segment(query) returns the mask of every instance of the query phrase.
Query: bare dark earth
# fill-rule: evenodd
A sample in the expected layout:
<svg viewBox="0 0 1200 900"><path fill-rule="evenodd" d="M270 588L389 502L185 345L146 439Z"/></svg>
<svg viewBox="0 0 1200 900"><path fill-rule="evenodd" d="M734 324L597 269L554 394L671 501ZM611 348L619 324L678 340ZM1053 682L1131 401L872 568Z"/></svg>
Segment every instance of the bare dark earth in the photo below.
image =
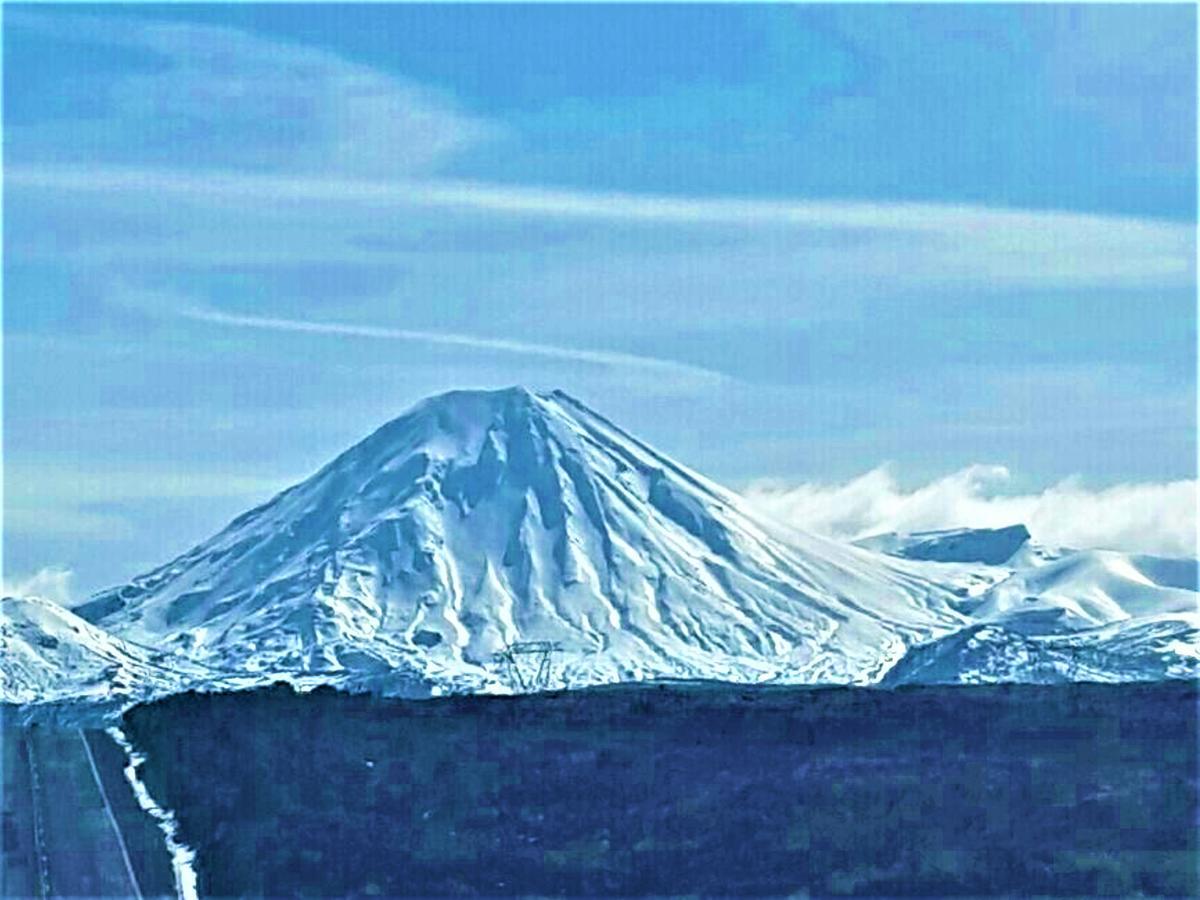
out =
<svg viewBox="0 0 1200 900"><path fill-rule="evenodd" d="M126 714L126 732L149 757L144 773L154 796L177 813L185 842L197 850L201 892L220 896L643 895L922 895L1193 896L1197 894L1197 686L1175 684L917 688L898 690L640 686L512 698L461 698L412 702L319 692L299 697L286 687L243 694L176 697Z"/></svg>

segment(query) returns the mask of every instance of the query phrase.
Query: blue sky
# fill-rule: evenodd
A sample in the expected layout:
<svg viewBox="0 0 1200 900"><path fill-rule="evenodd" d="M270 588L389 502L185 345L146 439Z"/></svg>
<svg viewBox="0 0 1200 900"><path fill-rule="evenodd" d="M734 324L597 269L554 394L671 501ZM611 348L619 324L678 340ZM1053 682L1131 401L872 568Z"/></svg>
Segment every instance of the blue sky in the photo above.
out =
<svg viewBox="0 0 1200 900"><path fill-rule="evenodd" d="M1034 492L1073 477L1089 489L1195 479L1196 12L1185 6L483 7L280 5L5 7L4 16L4 357L5 571L66 567L84 594L159 563L322 462L423 396L449 388L517 384L568 390L673 455L728 484L842 482L887 463L902 490L981 464L1007 466L1003 490Z"/></svg>

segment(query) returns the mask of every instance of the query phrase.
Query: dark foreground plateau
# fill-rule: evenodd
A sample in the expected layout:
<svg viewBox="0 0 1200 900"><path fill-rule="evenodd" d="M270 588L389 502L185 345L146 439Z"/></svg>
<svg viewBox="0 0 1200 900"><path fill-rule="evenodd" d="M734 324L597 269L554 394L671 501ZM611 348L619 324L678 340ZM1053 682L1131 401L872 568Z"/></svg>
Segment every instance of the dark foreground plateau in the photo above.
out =
<svg viewBox="0 0 1200 900"><path fill-rule="evenodd" d="M1197 894L1197 687L1189 683L1162 684L839 689L741 688L719 685L648 685L510 698L459 697L428 701L381 700L323 690L301 696L284 687L241 694L179 696L128 712L124 730L149 759L142 773L154 798L177 813L184 842L197 851L200 893L219 896L526 895L1150 895L1185 896Z"/></svg>

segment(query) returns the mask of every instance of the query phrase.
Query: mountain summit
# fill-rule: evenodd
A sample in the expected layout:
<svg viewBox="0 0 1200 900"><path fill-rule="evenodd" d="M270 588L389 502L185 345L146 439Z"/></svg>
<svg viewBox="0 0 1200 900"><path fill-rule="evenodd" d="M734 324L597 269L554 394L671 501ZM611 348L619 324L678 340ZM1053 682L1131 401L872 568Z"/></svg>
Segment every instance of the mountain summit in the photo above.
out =
<svg viewBox="0 0 1200 900"><path fill-rule="evenodd" d="M558 649L555 683L578 685L647 677L707 677L741 681L850 682L874 680L910 646L962 626L952 592L920 576L920 567L759 520L741 499L647 446L563 392L541 394L515 389L451 392L425 400L338 457L315 475L231 522L223 531L167 564L93 598L76 612L124 639L176 651L224 670L336 674L362 679L406 672L420 682L475 689L506 684L495 655L526 641L552 642Z"/></svg>

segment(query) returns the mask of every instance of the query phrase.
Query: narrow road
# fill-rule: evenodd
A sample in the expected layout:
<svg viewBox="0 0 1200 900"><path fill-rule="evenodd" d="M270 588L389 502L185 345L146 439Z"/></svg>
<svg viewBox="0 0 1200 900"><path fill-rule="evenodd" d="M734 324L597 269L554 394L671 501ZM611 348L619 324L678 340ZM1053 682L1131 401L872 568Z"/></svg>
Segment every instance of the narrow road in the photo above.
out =
<svg viewBox="0 0 1200 900"><path fill-rule="evenodd" d="M81 729L76 732L83 746L95 784L99 792L104 808L106 817L111 827L119 847L132 890L131 896L139 900L144 900L143 894L139 885L124 837L115 817L96 764L95 759L87 739Z"/></svg>
<svg viewBox="0 0 1200 900"><path fill-rule="evenodd" d="M34 840L37 875L37 884L41 899L48 900L53 896L49 870L49 859L45 844L45 830L42 815L42 792L40 775L31 744L28 740L23 740L22 745L29 772L32 803L33 836Z"/></svg>
<svg viewBox="0 0 1200 900"><path fill-rule="evenodd" d="M120 814L107 790L100 763L85 733L72 729L37 726L24 730L23 741L27 757L32 798L31 820L36 859L36 889L42 898L73 897L115 897L144 899L146 895L137 873L145 870L137 866L122 824L129 826L132 821ZM158 851L165 855L160 836L155 836ZM113 778L109 778L107 784L115 790ZM137 858L141 862L144 851L138 851Z"/></svg>

